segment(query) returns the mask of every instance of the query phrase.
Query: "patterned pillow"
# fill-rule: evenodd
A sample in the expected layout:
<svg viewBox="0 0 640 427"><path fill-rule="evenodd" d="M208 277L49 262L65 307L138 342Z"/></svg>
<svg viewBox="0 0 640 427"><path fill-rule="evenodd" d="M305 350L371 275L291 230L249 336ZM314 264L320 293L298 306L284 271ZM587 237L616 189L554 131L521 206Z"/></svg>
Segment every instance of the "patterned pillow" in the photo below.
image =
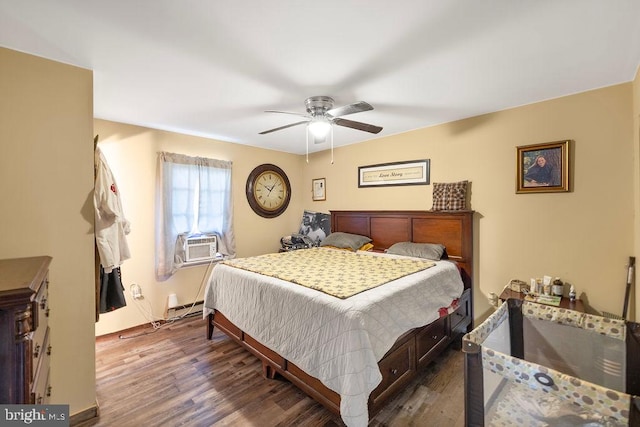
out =
<svg viewBox="0 0 640 427"><path fill-rule="evenodd" d="M449 183L434 183L433 190L433 205L432 210L436 211L445 210L466 210L466 196L468 181L464 181Z"/></svg>

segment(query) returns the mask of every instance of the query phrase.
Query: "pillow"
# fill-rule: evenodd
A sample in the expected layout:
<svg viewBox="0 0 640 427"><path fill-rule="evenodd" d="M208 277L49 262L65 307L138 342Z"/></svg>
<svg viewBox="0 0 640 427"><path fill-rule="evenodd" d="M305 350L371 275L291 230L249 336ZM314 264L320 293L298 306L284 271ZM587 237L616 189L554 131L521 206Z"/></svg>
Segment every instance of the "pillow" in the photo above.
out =
<svg viewBox="0 0 640 427"><path fill-rule="evenodd" d="M373 249L374 247L375 246L371 243L365 243L365 244L361 246L358 250L361 251L369 251Z"/></svg>
<svg viewBox="0 0 640 427"><path fill-rule="evenodd" d="M434 183L433 190L433 205L432 210L436 211L443 210L466 210L466 197L468 181L459 181L461 182L445 183Z"/></svg>
<svg viewBox="0 0 640 427"><path fill-rule="evenodd" d="M320 244L320 246L328 246L335 247L343 249L349 249L353 251L356 251L363 246L363 245L372 241L369 237L353 234L341 232L333 232L323 240Z"/></svg>
<svg viewBox="0 0 640 427"><path fill-rule="evenodd" d="M400 242L394 244L387 249L386 253L391 254L423 258L433 260L440 260L445 250L445 246L441 244L404 242Z"/></svg>

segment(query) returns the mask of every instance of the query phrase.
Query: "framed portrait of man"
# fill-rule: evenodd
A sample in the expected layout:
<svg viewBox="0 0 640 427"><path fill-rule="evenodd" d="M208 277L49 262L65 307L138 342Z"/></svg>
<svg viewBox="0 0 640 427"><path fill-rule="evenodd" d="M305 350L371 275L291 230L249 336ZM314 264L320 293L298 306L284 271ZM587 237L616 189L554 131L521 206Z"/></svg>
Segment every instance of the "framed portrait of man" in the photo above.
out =
<svg viewBox="0 0 640 427"><path fill-rule="evenodd" d="M569 186L569 148L570 140L523 146L517 146L517 166L516 193L566 192L570 191Z"/></svg>

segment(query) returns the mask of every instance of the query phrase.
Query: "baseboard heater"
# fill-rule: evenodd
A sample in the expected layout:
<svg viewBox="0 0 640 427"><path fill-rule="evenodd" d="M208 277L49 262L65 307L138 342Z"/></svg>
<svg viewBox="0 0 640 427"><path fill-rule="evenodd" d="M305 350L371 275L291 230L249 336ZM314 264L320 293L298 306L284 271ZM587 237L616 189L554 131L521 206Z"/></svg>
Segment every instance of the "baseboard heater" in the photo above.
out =
<svg viewBox="0 0 640 427"><path fill-rule="evenodd" d="M167 307L165 311L165 318L168 319L179 317L192 317L197 315L202 316L203 310L204 301L201 300L194 303L182 304L172 307L171 308Z"/></svg>

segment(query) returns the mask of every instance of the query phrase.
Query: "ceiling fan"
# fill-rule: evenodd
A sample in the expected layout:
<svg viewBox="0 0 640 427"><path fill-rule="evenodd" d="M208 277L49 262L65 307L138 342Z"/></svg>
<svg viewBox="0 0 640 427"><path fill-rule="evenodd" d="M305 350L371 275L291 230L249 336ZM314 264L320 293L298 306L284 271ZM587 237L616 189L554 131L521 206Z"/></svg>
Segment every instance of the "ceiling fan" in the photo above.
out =
<svg viewBox="0 0 640 427"><path fill-rule="evenodd" d="M334 108L334 101L331 97L325 96L314 96L306 99L305 102L307 113L300 113L272 110L266 110L266 112L289 114L305 117L305 120L261 132L261 135L266 134L302 124L308 124L307 129L312 135L315 143L321 143L325 141L332 128L333 124L367 132L375 134L379 133L382 129L382 127L341 118L343 116L365 111L373 110L372 106L366 102L362 101L339 107Z"/></svg>

